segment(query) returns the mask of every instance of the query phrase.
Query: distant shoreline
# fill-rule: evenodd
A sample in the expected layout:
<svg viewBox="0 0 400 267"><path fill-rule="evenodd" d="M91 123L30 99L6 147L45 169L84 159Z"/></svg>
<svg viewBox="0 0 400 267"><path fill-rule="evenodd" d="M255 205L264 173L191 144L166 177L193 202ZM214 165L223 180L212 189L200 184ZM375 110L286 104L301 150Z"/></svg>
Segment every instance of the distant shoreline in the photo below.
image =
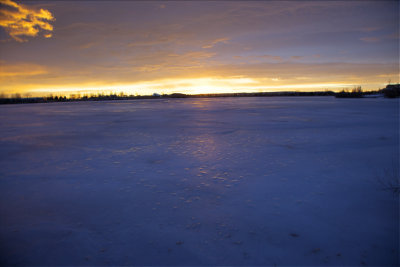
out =
<svg viewBox="0 0 400 267"><path fill-rule="evenodd" d="M195 94L193 95L177 93L160 95L156 94L150 95L129 95L131 96L123 95L116 95L112 94L108 95L83 96L68 98L65 96L33 97L28 97L0 98L0 104L15 104L38 103L67 102L94 101L121 100L153 99L187 98L208 98L231 97L272 97L315 96L335 96L337 93L330 91L298 92L290 91L286 91L282 92L270 92L248 93L227 93L205 94ZM365 92L366 95L376 94L378 92Z"/></svg>
<svg viewBox="0 0 400 267"><path fill-rule="evenodd" d="M68 98L65 96L30 97L25 97L0 98L0 104L15 104L38 103L67 102L90 101L128 100L147 99L158 99L181 98L208 98L231 97L287 97L300 96L298 97L307 96L334 96L338 98L361 98L382 97L395 98L400 96L400 84L393 84L391 85L387 85L386 88L375 91L362 91L361 87L355 88L351 91L343 90L341 92L325 91L300 92L294 91L266 92L242 93L226 93L204 94L192 94L194 95L178 93L166 94L161 95L156 93L152 95L135 95L113 94L105 95L101 94L88 96L72 95Z"/></svg>

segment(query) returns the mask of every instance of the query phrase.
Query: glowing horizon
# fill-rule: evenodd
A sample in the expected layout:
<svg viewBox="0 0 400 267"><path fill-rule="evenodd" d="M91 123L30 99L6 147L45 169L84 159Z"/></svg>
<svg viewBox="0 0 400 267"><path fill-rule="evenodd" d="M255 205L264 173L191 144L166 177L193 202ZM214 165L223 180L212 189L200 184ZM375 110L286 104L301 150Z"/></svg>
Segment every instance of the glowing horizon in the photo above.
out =
<svg viewBox="0 0 400 267"><path fill-rule="evenodd" d="M33 89L25 92L25 95L38 96L46 96L50 95L67 96L78 94L82 95L101 94L108 94L113 93L118 94L122 93L125 95L151 95L155 93L162 94L180 93L189 94L203 94L226 93L244 93L267 92L292 91L332 91L336 92L345 89L350 89L358 85L355 84L335 83L319 84L298 84L276 85L260 85L257 81L257 86L245 84L241 85L235 85L235 79L224 79L201 78L197 79L181 79L174 84L174 80L166 81L162 81L158 83L152 82L136 84L132 84L107 86L97 86L77 87L73 88L69 87L58 87L60 88L51 87L43 89ZM377 87L382 88L387 84L381 84ZM187 84L190 86L181 86L178 84ZM236 83L241 84L240 77ZM375 90L375 88L369 89L363 90ZM11 95L19 92L9 94Z"/></svg>

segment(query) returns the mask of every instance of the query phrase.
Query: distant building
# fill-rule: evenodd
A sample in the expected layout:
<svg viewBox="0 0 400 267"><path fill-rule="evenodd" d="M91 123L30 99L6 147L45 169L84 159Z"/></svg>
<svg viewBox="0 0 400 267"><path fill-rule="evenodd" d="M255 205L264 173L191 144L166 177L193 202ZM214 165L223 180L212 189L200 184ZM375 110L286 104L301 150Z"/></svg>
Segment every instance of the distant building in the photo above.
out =
<svg viewBox="0 0 400 267"><path fill-rule="evenodd" d="M392 98L400 97L400 84L390 84L386 86L387 87L381 90L384 93L385 97Z"/></svg>

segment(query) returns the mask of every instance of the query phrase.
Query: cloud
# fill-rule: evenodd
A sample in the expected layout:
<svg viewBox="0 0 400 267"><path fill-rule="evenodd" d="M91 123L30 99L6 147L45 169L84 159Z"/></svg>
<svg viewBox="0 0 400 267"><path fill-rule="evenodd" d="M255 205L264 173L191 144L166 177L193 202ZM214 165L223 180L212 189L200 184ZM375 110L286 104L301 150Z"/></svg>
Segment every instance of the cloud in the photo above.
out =
<svg viewBox="0 0 400 267"><path fill-rule="evenodd" d="M147 72L156 71L162 68L162 65L146 65L139 67L136 69L140 72Z"/></svg>
<svg viewBox="0 0 400 267"><path fill-rule="evenodd" d="M291 56L290 59L295 60L299 60L305 58L302 56Z"/></svg>
<svg viewBox="0 0 400 267"><path fill-rule="evenodd" d="M364 37L359 39L364 42L371 43L379 42L380 40L379 38L375 37Z"/></svg>
<svg viewBox="0 0 400 267"><path fill-rule="evenodd" d="M168 93L172 92L197 93L212 92L259 91L296 89L307 90L323 90L329 84L339 86L338 90L343 88L342 84L359 85L366 89L377 89L378 84L386 82L390 77L393 81L397 81L396 74L397 64L350 64L345 62L325 63L306 63L284 62L280 63L238 64L217 65L209 64L195 66L194 64L185 65L187 59L195 55L201 58L209 56L195 52L180 54L164 55L172 61L166 61L160 64L139 64L135 66L112 65L106 67L93 66L77 71L60 68L44 68L38 65L19 64L11 65L0 61L7 73L0 77L1 88L0 93L29 92L56 92L62 90L68 92L79 90L92 90L96 92L117 90L129 93L150 94L155 91ZM175 65L170 64L175 61Z"/></svg>
<svg viewBox="0 0 400 267"><path fill-rule="evenodd" d="M372 32L376 31L380 29L380 27L364 27L366 28L362 28L361 31L364 32Z"/></svg>
<svg viewBox="0 0 400 267"><path fill-rule="evenodd" d="M0 0L0 26L5 28L9 35L15 40L19 42L24 42L28 40L22 36L28 36L33 37L37 36L40 30L44 30L45 32L43 36L46 38L52 37L53 26L51 25L49 21L54 21L55 19L49 10L42 9L38 10L32 9L20 4L14 2L10 0Z"/></svg>
<svg viewBox="0 0 400 267"><path fill-rule="evenodd" d="M392 39L396 40L400 39L400 37L399 32L395 32L391 34L386 36L387 39Z"/></svg>
<svg viewBox="0 0 400 267"><path fill-rule="evenodd" d="M8 64L8 63L4 61L0 61L0 81L4 81L2 80L5 79L9 80L13 78L17 78L19 79L22 77L27 77L39 75L46 74L48 73L45 67L40 65L28 63Z"/></svg>
<svg viewBox="0 0 400 267"><path fill-rule="evenodd" d="M87 49L91 48L96 45L96 42L89 42L78 46L80 50L81 49Z"/></svg>
<svg viewBox="0 0 400 267"><path fill-rule="evenodd" d="M226 44L228 42L229 38L221 38L217 39L208 44L207 44L201 47L204 48L205 48L205 49L214 47L216 44L220 43L224 43Z"/></svg>
<svg viewBox="0 0 400 267"><path fill-rule="evenodd" d="M253 62L259 63L263 60L278 62L284 61L282 60L284 59L280 56L278 56L265 54L263 55L243 56L233 56L234 59L236 59Z"/></svg>
<svg viewBox="0 0 400 267"><path fill-rule="evenodd" d="M260 58L271 60L278 61L282 61L282 57L278 56L270 55L263 55L261 56L257 56Z"/></svg>

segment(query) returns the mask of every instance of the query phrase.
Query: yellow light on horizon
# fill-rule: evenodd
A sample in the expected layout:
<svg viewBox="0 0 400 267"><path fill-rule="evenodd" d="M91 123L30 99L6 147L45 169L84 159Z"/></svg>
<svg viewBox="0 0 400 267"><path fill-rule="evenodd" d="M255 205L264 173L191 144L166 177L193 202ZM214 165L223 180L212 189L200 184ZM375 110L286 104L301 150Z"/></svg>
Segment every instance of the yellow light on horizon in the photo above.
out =
<svg viewBox="0 0 400 267"><path fill-rule="evenodd" d="M285 79L271 82L271 78L258 79L247 77L236 76L227 78L212 77L177 79L165 79L154 81L149 81L133 83L115 84L106 84L96 83L80 85L75 84L70 86L48 85L44 87L34 88L26 88L23 92L42 96L51 94L60 95L68 95L77 94L86 95L103 93L104 94L114 93L118 94L122 92L129 95L152 95L153 93L164 94L176 93L195 94L230 93L239 93L278 91L308 91L313 90L317 91L328 90L338 91L344 88L351 88L355 84L342 82L338 83L311 83L301 84L285 83Z"/></svg>

